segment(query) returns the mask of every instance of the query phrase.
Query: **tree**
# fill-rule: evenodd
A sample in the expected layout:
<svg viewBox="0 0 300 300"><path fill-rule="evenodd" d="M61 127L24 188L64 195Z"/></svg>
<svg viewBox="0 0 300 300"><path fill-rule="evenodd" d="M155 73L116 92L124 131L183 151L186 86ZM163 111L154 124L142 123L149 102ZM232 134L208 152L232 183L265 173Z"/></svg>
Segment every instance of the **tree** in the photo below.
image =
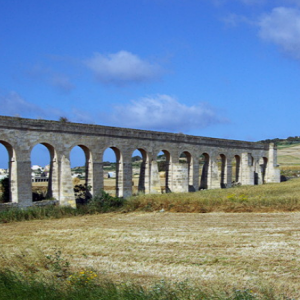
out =
<svg viewBox="0 0 300 300"><path fill-rule="evenodd" d="M68 118L66 117L62 117L62 115L59 119L60 122L65 123L69 122Z"/></svg>

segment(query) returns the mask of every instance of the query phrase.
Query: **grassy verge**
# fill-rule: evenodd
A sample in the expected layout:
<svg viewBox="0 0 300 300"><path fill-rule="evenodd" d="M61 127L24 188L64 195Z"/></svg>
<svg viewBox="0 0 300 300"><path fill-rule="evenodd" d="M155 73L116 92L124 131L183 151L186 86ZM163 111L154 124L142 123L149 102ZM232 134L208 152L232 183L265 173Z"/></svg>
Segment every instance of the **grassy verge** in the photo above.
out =
<svg viewBox="0 0 300 300"><path fill-rule="evenodd" d="M21 221L37 219L44 219L59 218L116 211L124 212L143 211L158 211L202 213L215 212L283 212L300 211L300 179L293 179L286 182L275 184L268 184L256 186L243 186L227 189L206 190L193 193L174 193L141 195L125 200L111 196L103 192L93 198L87 205L76 208L55 206L41 207L33 207L26 209L18 209L16 208L0 212L0 223L6 223L14 221Z"/></svg>
<svg viewBox="0 0 300 300"><path fill-rule="evenodd" d="M33 206L25 209L15 208L7 209L9 210L0 211L0 223L7 223L17 221L23 221L39 219L41 220L46 219L54 219L67 217L84 215L102 213L108 212L112 212L117 210L124 205L125 201L124 199L113 197L103 191L102 191L94 197L89 201L87 205L81 205L77 208L58 206Z"/></svg>
<svg viewBox="0 0 300 300"><path fill-rule="evenodd" d="M203 299L236 300L283 299L288 300L288 297L276 295L271 289L262 289L256 292L250 289L234 289L230 292L226 291L217 291L212 288L202 287L197 287L190 285L188 281L178 282L171 284L162 280L149 287L145 287L130 283L115 283L99 276L95 271L90 270L72 271L70 266L61 256L61 252L59 252L53 257L45 256L40 262L33 265L28 265L24 264L19 272L13 271L7 269L0 271L0 298L8 300L24 300L28 299L32 300L45 299L49 300L53 299L69 300L92 299L99 300L103 299L134 300L182 300ZM49 272L45 277L45 271Z"/></svg>
<svg viewBox="0 0 300 300"><path fill-rule="evenodd" d="M196 212L200 213L215 212L279 212L300 211L300 179L294 179L286 182L275 184L268 184L256 186L243 186L227 189L206 190L193 193L169 193L161 195L140 195L129 200L126 205L125 210L130 211L142 210L143 211L157 211L161 210L173 212Z"/></svg>
<svg viewBox="0 0 300 300"><path fill-rule="evenodd" d="M208 294L200 289L188 287L186 283L180 283L173 287L162 281L149 289L144 289L143 287L135 285L119 285L109 281L97 282L87 285L81 284L65 287L62 284L58 285L54 283L45 283L34 280L22 279L10 272L0 272L0 291L1 299L12 300L24 300L28 299L33 300L37 299L57 300L55 299L68 300L86 299L109 300L117 299L120 300L159 300L168 299L172 300L213 299L227 300L274 299L289 299L276 297L269 292L264 294L258 295L253 292L249 289L237 290L233 290L232 293L212 292Z"/></svg>

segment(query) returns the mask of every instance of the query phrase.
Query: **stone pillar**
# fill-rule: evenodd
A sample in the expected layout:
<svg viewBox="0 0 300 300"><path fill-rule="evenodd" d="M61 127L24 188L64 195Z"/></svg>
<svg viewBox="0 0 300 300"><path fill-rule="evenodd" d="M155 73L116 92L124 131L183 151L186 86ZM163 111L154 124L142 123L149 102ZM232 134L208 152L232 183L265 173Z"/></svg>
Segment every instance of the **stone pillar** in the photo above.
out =
<svg viewBox="0 0 300 300"><path fill-rule="evenodd" d="M123 160L121 159L117 159L116 164L116 196L119 197L123 197Z"/></svg>
<svg viewBox="0 0 300 300"><path fill-rule="evenodd" d="M125 198L127 198L131 196L132 194L132 168L131 155L129 156L130 155L123 157L124 162L123 163L123 189L122 196Z"/></svg>
<svg viewBox="0 0 300 300"><path fill-rule="evenodd" d="M158 165L156 160L152 160L151 162L150 173L150 193L157 194L157 193L161 193L161 187L159 174L158 169Z"/></svg>
<svg viewBox="0 0 300 300"><path fill-rule="evenodd" d="M20 207L26 207L32 205L32 193L31 170L31 161L27 160L21 161L17 160L13 157L10 161L10 176L11 196L12 202L18 203Z"/></svg>
<svg viewBox="0 0 300 300"><path fill-rule="evenodd" d="M60 199L60 205L76 207L76 205L74 191L71 173L71 170L70 161L68 157L64 155L62 155L60 162L60 196L59 201Z"/></svg>
<svg viewBox="0 0 300 300"><path fill-rule="evenodd" d="M193 170L190 177L191 177L190 185L189 190L190 192L194 191L198 191L199 189L199 161L195 159L193 159L192 166L192 170Z"/></svg>
<svg viewBox="0 0 300 300"><path fill-rule="evenodd" d="M58 200L60 196L60 186L59 169L59 165L57 157L52 158L51 156L50 169L48 185L48 188L47 197L52 197Z"/></svg>
<svg viewBox="0 0 300 300"><path fill-rule="evenodd" d="M267 165L265 177L265 181L268 183L275 183L280 182L280 170L278 165L277 164L277 150L276 146L272 143L270 143L269 148L268 162Z"/></svg>
<svg viewBox="0 0 300 300"><path fill-rule="evenodd" d="M215 158L210 157L210 162L209 164L210 166L208 174L208 189L216 189L220 188L220 180L218 166L217 162Z"/></svg>
<svg viewBox="0 0 300 300"><path fill-rule="evenodd" d="M242 153L241 162L241 176L240 181L242 185L254 185L254 172L253 161L252 157L250 153Z"/></svg>
<svg viewBox="0 0 300 300"><path fill-rule="evenodd" d="M228 188L232 187L232 162L231 158L229 161L227 158L227 174L226 187Z"/></svg>
<svg viewBox="0 0 300 300"><path fill-rule="evenodd" d="M141 163L139 176L138 189L138 193L142 193L149 194L150 192L150 178L148 158L147 159L143 159L142 163Z"/></svg>
<svg viewBox="0 0 300 300"><path fill-rule="evenodd" d="M94 161L93 159L93 162L90 162L91 167L90 165L89 171L91 172L92 169L93 175L88 177L88 181L87 184L92 187L91 188L90 192L93 196L100 192L103 188L104 183L103 172L103 162L101 161Z"/></svg>
<svg viewBox="0 0 300 300"><path fill-rule="evenodd" d="M188 179L188 164L184 163L172 163L172 187L172 191L175 192L188 192L188 188L189 184Z"/></svg>

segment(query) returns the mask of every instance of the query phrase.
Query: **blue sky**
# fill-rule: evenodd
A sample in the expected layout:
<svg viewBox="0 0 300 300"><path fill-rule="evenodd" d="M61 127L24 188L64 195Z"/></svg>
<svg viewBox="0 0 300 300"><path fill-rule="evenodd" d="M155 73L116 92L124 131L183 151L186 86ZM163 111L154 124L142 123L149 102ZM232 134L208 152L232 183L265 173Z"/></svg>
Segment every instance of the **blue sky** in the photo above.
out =
<svg viewBox="0 0 300 300"><path fill-rule="evenodd" d="M300 1L236 0L86 0L66 1L26 0L0 0L0 115L57 120L63 115L71 121L152 130L158 130L221 138L256 141L261 139L299 135L300 120L299 116L300 106L299 96L300 76Z"/></svg>

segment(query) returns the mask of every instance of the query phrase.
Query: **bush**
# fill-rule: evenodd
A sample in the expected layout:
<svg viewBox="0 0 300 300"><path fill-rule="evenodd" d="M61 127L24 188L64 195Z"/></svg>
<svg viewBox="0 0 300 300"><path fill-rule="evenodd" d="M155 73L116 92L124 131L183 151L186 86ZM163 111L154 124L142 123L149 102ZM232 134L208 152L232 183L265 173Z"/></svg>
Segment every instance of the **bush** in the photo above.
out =
<svg viewBox="0 0 300 300"><path fill-rule="evenodd" d="M103 190L100 191L100 192L93 197L88 201L88 207L89 209L94 210L101 212L105 212L112 211L124 205L126 200L122 198L117 197L113 197Z"/></svg>
<svg viewBox="0 0 300 300"><path fill-rule="evenodd" d="M2 194L0 198L0 202L9 202L10 198L10 182L8 177L4 178L0 181L1 186L1 190Z"/></svg>

